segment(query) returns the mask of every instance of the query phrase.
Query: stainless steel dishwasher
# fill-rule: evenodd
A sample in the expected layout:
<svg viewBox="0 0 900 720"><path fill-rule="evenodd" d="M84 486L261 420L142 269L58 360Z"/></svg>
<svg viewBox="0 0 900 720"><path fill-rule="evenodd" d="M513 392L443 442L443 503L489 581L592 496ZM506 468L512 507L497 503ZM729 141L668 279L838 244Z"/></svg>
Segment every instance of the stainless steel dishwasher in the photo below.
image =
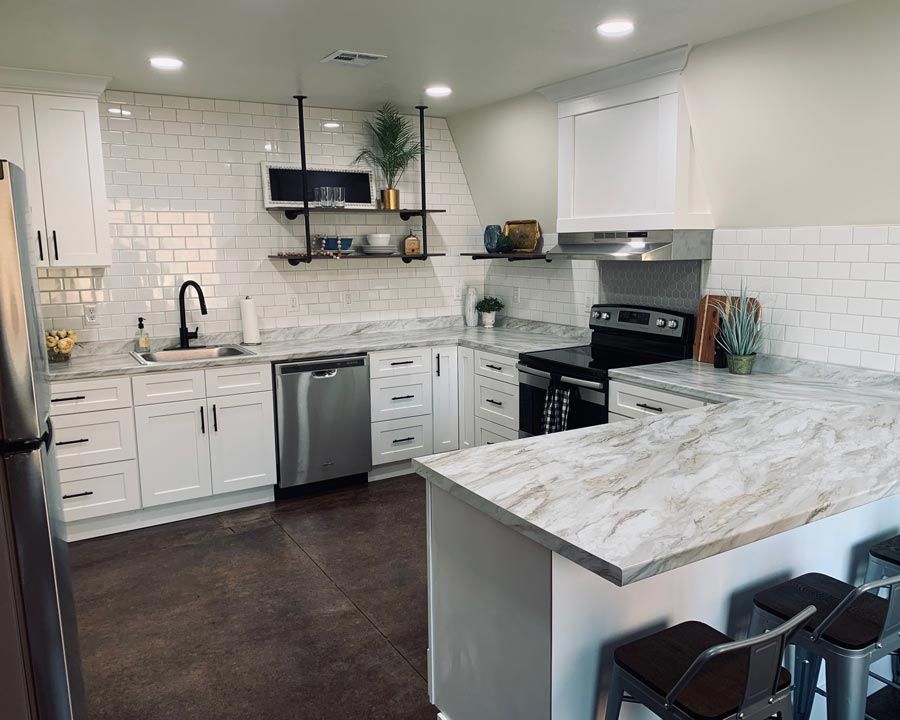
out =
<svg viewBox="0 0 900 720"><path fill-rule="evenodd" d="M371 436L368 356L353 356L281 363L275 365L279 458L279 488L286 488L368 472L371 468Z"/></svg>

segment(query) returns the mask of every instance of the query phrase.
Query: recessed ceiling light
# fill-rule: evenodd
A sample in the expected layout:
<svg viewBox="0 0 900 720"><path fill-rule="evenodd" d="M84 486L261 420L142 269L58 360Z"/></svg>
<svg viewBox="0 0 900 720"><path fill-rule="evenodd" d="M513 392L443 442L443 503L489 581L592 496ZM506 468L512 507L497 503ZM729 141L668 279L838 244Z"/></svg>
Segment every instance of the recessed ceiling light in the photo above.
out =
<svg viewBox="0 0 900 720"><path fill-rule="evenodd" d="M149 59L151 66L159 70L164 70L171 71L180 69L183 65L183 61L177 58L169 56L156 56Z"/></svg>
<svg viewBox="0 0 900 720"><path fill-rule="evenodd" d="M342 126L340 122L332 120L328 121L323 121L322 126L323 129L331 130L340 129Z"/></svg>
<svg viewBox="0 0 900 720"><path fill-rule="evenodd" d="M597 26L597 32L603 36L613 38L626 36L630 34L634 31L634 24L631 20L617 19L604 22Z"/></svg>
<svg viewBox="0 0 900 720"><path fill-rule="evenodd" d="M452 89L445 85L436 85L434 86L427 87L425 91L428 96L437 98L446 97L452 94Z"/></svg>

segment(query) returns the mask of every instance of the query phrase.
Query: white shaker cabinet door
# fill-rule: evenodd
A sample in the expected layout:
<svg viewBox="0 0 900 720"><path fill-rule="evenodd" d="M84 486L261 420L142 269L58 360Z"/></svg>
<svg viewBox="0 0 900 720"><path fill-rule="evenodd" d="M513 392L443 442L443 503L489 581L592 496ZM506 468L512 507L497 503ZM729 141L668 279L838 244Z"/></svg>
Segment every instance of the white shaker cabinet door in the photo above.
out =
<svg viewBox="0 0 900 720"><path fill-rule="evenodd" d="M207 401L211 431L209 436L213 494L218 494L276 484L274 412L272 392L258 392L254 393L211 398Z"/></svg>
<svg viewBox="0 0 900 720"><path fill-rule="evenodd" d="M111 263L106 194L100 136L98 104L96 100L74 97L34 95L34 106L46 227L48 235L47 251L52 266L105 266Z"/></svg>
<svg viewBox="0 0 900 720"><path fill-rule="evenodd" d="M475 366L475 353L473 349L464 347L458 347L458 401L459 419L458 428L460 449L474 447L476 443L475 422L475 393L474 388Z"/></svg>
<svg viewBox="0 0 900 720"><path fill-rule="evenodd" d="M144 507L160 505L212 495L209 445L208 441L210 429L205 400L198 400L135 407L142 502Z"/></svg>
<svg viewBox="0 0 900 720"><path fill-rule="evenodd" d="M44 222L44 209L41 185L41 177L34 112L33 95L21 93L0 92L0 157L16 165L25 172L29 211L27 219L30 244L34 263L39 266L48 266L49 259Z"/></svg>
<svg viewBox="0 0 900 720"><path fill-rule="evenodd" d="M458 377L458 358L456 346L441 346L432 348L433 362L432 383L433 449L435 453L459 449L459 400Z"/></svg>

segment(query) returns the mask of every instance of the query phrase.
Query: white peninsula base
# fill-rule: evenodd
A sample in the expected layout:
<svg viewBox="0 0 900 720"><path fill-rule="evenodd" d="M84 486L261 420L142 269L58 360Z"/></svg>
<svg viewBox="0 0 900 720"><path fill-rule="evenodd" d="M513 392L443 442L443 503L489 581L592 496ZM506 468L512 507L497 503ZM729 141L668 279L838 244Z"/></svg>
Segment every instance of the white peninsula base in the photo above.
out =
<svg viewBox="0 0 900 720"><path fill-rule="evenodd" d="M619 587L524 536L428 482L429 642L429 686L431 700L446 720L603 720L613 647L635 637L690 619L700 620L740 638L746 635L754 594L765 587L806 572L822 572L855 583L862 579L869 546L899 531L900 496L889 497L622 587ZM656 717L638 705L624 705L621 720L650 720ZM824 701L818 700L812 720L825 720Z"/></svg>

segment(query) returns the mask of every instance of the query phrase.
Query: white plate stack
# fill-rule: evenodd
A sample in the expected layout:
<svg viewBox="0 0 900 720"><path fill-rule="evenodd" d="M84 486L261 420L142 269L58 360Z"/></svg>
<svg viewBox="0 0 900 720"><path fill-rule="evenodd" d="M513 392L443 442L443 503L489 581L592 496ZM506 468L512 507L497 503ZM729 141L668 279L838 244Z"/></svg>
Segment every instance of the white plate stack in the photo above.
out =
<svg viewBox="0 0 900 720"><path fill-rule="evenodd" d="M360 247L360 251L369 255L389 255L396 254L396 247L391 244L391 235L387 233L366 234L366 240L367 244Z"/></svg>

